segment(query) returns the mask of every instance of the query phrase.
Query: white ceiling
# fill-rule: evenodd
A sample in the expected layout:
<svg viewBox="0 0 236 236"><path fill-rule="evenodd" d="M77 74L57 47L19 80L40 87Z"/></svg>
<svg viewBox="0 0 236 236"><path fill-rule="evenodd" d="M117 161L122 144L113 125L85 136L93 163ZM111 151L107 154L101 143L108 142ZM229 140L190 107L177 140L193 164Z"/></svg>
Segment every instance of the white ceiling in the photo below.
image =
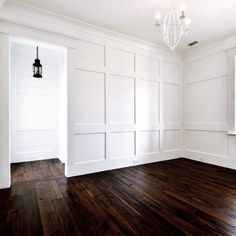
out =
<svg viewBox="0 0 236 236"><path fill-rule="evenodd" d="M74 18L112 30L117 32L126 34L137 38L155 43L163 43L161 35L157 28L154 25L154 17L157 10L163 15L167 13L171 6L171 0L55 0L15 0L15 2L27 4L63 15ZM224 37L233 35L236 31L236 0L175 0L176 7L180 6L183 2L187 7L187 14L191 19L192 24L190 33L182 42L178 49L183 49L187 48L187 43L197 40L202 43L219 39Z"/></svg>

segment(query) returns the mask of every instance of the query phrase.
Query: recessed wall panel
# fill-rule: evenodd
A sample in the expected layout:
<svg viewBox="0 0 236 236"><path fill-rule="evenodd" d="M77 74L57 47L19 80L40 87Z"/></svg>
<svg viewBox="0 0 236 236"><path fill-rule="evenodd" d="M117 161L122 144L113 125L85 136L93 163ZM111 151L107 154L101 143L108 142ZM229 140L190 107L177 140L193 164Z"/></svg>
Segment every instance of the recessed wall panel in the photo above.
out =
<svg viewBox="0 0 236 236"><path fill-rule="evenodd" d="M93 134L79 134L75 135L75 160L74 160L76 164L82 163L86 163L105 160L105 133L97 133Z"/></svg>
<svg viewBox="0 0 236 236"><path fill-rule="evenodd" d="M185 70L186 78L185 82L189 82L198 81L204 79L208 79L224 75L228 72L227 61L227 55L225 52L222 52L202 58L185 64Z"/></svg>
<svg viewBox="0 0 236 236"><path fill-rule="evenodd" d="M209 131L196 131L191 130L187 131L186 132L186 148L192 150L208 153L208 154L223 155L227 156L227 135L225 132Z"/></svg>
<svg viewBox="0 0 236 236"><path fill-rule="evenodd" d="M102 45L90 42L79 40L78 40L76 44L75 58L76 62L76 66L80 65L81 64L99 67L103 67L105 64L105 47Z"/></svg>
<svg viewBox="0 0 236 236"><path fill-rule="evenodd" d="M220 78L209 80L203 81L196 83L186 85L186 94L185 98L186 107L185 111L186 111L186 122L208 123L212 122L213 123L227 123L227 77L220 77Z"/></svg>
<svg viewBox="0 0 236 236"><path fill-rule="evenodd" d="M150 79L157 80L157 77L158 79L160 73L159 68L160 70L160 64L159 60L151 57L146 56L142 56L138 55L136 58L136 71L139 77L146 79Z"/></svg>
<svg viewBox="0 0 236 236"><path fill-rule="evenodd" d="M109 105L110 103L110 113L111 123L116 124L133 124L134 122L134 79L132 78L117 76L112 76L111 75L109 83L110 82L109 90L110 96L109 95L110 100Z"/></svg>
<svg viewBox="0 0 236 236"><path fill-rule="evenodd" d="M134 155L135 141L135 139L134 132L115 132L111 134L111 158L115 158L130 157Z"/></svg>
<svg viewBox="0 0 236 236"><path fill-rule="evenodd" d="M171 84L164 84L163 87L163 118L164 122L169 123L179 123L180 121L180 98L180 87L179 85Z"/></svg>
<svg viewBox="0 0 236 236"><path fill-rule="evenodd" d="M166 151L172 151L179 150L182 148L180 147L181 139L180 130L165 130L163 134L163 150Z"/></svg>
<svg viewBox="0 0 236 236"><path fill-rule="evenodd" d="M141 131L139 132L138 133L138 149L140 154L156 153L159 152L160 146L160 138L159 131Z"/></svg>
<svg viewBox="0 0 236 236"><path fill-rule="evenodd" d="M91 71L81 70L75 70L75 75L73 79L73 86L71 89L70 94L73 98L73 107L74 119L76 123L83 124L104 124L105 120L105 74Z"/></svg>
<svg viewBox="0 0 236 236"><path fill-rule="evenodd" d="M159 106L159 87L158 83L152 81L144 80L139 80L137 83L137 122L140 124L149 124L158 123L159 121L159 116L158 112Z"/></svg>
<svg viewBox="0 0 236 236"><path fill-rule="evenodd" d="M122 74L126 74L133 73L134 71L134 53L121 50L112 48L110 50L110 56L108 62L110 67L112 71L117 72Z"/></svg>

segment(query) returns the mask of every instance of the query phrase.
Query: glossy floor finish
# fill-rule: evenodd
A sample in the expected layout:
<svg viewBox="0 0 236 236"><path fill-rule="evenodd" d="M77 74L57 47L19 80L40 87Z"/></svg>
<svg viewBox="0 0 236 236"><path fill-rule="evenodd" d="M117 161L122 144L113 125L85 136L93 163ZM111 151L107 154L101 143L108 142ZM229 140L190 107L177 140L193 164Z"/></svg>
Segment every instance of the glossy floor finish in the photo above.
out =
<svg viewBox="0 0 236 236"><path fill-rule="evenodd" d="M0 235L34 235L65 235L69 236L76 235L156 235L160 236L183 235L236 235L236 171L183 159L179 159L140 166L116 170L67 179L63 174L63 166L59 161L55 160L24 163L12 165L12 189L0 191Z"/></svg>

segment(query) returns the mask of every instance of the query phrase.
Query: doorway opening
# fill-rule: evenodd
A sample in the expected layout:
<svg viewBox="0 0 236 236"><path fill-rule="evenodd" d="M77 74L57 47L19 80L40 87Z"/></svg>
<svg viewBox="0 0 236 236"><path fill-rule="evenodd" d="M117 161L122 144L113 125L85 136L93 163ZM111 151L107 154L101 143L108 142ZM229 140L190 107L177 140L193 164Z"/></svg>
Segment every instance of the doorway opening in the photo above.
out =
<svg viewBox="0 0 236 236"><path fill-rule="evenodd" d="M67 49L60 46L28 39L16 38L15 37L10 39L10 103L11 107L10 112L11 121L10 128L10 137L11 163L23 163L37 161L41 161L51 159L57 159L62 163L66 171L67 161ZM42 65L42 78L37 78L33 77L33 73L32 66L36 58L36 49L38 46L38 56Z"/></svg>

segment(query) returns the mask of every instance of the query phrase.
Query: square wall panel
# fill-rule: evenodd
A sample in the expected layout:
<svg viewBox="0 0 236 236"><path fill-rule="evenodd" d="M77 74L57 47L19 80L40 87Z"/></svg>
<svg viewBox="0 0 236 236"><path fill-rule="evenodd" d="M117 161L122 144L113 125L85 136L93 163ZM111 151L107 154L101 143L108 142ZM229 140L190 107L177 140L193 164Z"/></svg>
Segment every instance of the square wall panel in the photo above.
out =
<svg viewBox="0 0 236 236"><path fill-rule="evenodd" d="M159 116L158 112L159 108L159 84L155 82L146 80L138 80L137 83L137 121L139 125L146 124L160 123L159 122Z"/></svg>
<svg viewBox="0 0 236 236"><path fill-rule="evenodd" d="M160 146L159 147L160 139L159 131L142 131L138 133L138 149L140 154L144 154L153 153L159 152Z"/></svg>
<svg viewBox="0 0 236 236"><path fill-rule="evenodd" d="M180 96L179 85L171 84L164 84L163 87L163 119L165 123L179 123L180 121Z"/></svg>
<svg viewBox="0 0 236 236"><path fill-rule="evenodd" d="M104 124L105 120L105 74L91 71L81 70L75 70L75 76L73 80L70 92L71 100L71 108L74 114L75 123L84 124Z"/></svg>
<svg viewBox="0 0 236 236"><path fill-rule="evenodd" d="M76 66L80 64L82 64L99 67L99 66L102 67L105 65L105 49L104 45L102 45L90 42L79 40L78 40L76 45L75 58L75 62Z"/></svg>
<svg viewBox="0 0 236 236"><path fill-rule="evenodd" d="M105 142L106 144L105 137L105 133L97 133L93 134L79 134L75 135L75 164L83 163L87 163L95 161L100 161L105 160L105 152L106 154L105 147Z"/></svg>
<svg viewBox="0 0 236 236"><path fill-rule="evenodd" d="M227 103L228 97L227 99L228 82L227 77L219 77L219 78L198 82L186 85L185 93L185 98L186 110L185 108L186 120L187 122L200 123L227 123Z"/></svg>
<svg viewBox="0 0 236 236"><path fill-rule="evenodd" d="M109 94L110 113L111 123L116 124L133 124L134 122L134 79L132 78L116 76L111 76L109 82L110 83L109 90Z"/></svg>
<svg viewBox="0 0 236 236"><path fill-rule="evenodd" d="M179 130L165 130L163 134L163 150L166 151L172 151L179 150L181 149L180 145L181 141L181 137L180 132Z"/></svg>
<svg viewBox="0 0 236 236"><path fill-rule="evenodd" d="M115 132L111 134L111 158L116 158L129 157L134 156L135 142L135 137L134 132Z"/></svg>
<svg viewBox="0 0 236 236"><path fill-rule="evenodd" d="M110 56L108 62L111 69L111 70L116 72L117 71L120 73L124 74L128 73L133 73L134 71L134 53L130 52L127 52L122 50L111 48L110 51Z"/></svg>
<svg viewBox="0 0 236 236"><path fill-rule="evenodd" d="M145 56L142 56L138 55L136 59L136 71L139 77L146 79L149 79L156 80L158 76L159 78L160 72L160 61L157 59Z"/></svg>

